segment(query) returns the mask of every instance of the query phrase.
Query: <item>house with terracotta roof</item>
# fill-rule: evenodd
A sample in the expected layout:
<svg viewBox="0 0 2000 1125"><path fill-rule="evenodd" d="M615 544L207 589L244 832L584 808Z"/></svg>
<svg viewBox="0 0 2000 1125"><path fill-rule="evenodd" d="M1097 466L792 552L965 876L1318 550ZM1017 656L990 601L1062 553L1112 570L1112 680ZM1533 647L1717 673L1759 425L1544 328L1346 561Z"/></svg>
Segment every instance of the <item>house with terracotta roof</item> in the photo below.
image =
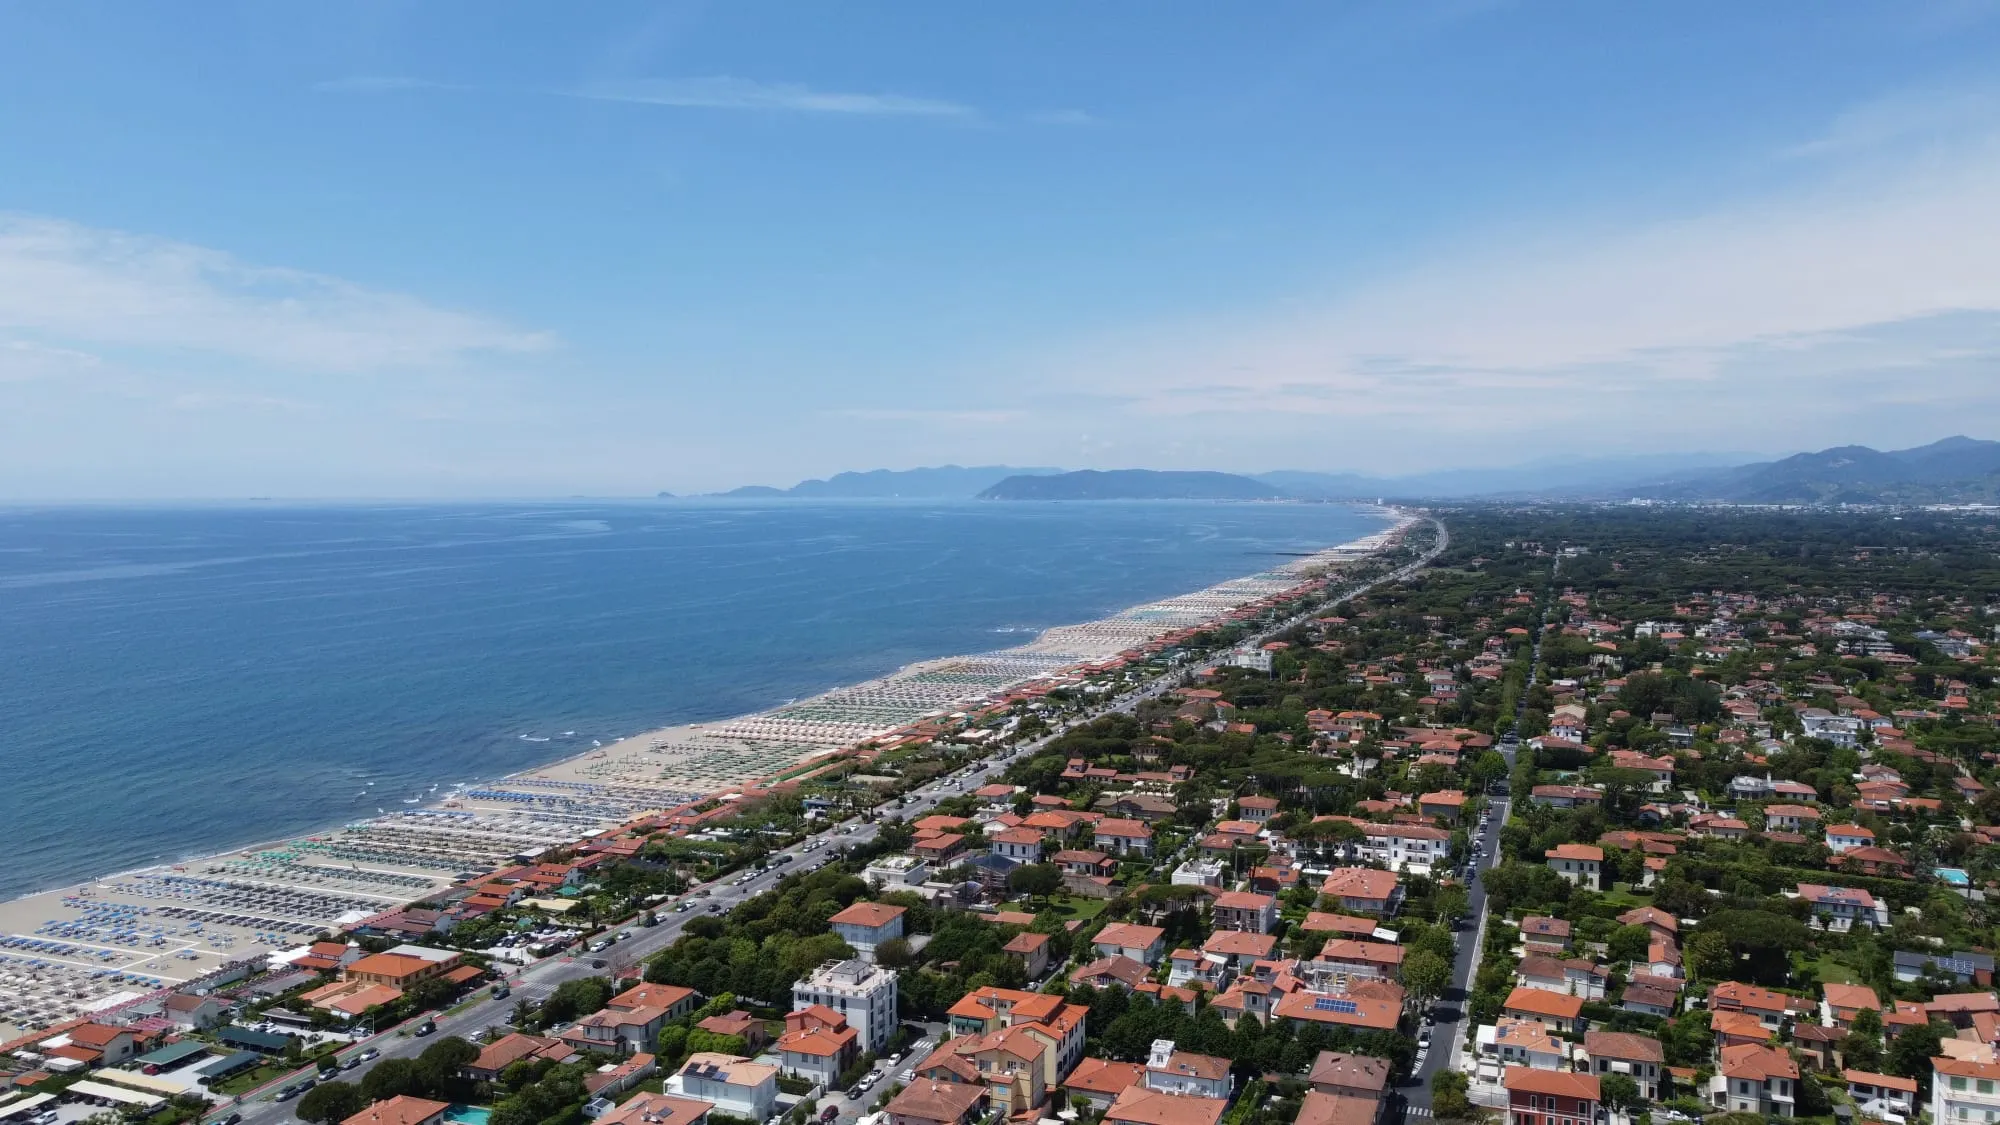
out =
<svg viewBox="0 0 2000 1125"><path fill-rule="evenodd" d="M340 973L343 980L382 985L405 991L417 982L444 975L461 964L462 956L459 952L411 945L399 945L386 952L361 957L346 966Z"/></svg>
<svg viewBox="0 0 2000 1125"><path fill-rule="evenodd" d="M1797 889L1798 895L1810 905L1815 918L1833 932L1843 932L1856 925L1885 928L1889 925L1887 906L1864 889L1836 887L1801 883Z"/></svg>
<svg viewBox="0 0 2000 1125"><path fill-rule="evenodd" d="M1545 852L1548 866L1564 879L1572 884L1594 890L1602 890L1601 873L1604 856L1602 849L1594 845L1566 843Z"/></svg>
<svg viewBox="0 0 2000 1125"><path fill-rule="evenodd" d="M1393 915L1400 907L1404 893L1398 877L1391 872L1365 867L1340 867L1332 870L1321 884L1320 894L1334 901L1340 910L1386 917Z"/></svg>
<svg viewBox="0 0 2000 1125"><path fill-rule="evenodd" d="M1989 1113L2000 1119L2000 1063L1974 1061L1945 1056L1931 1059L1932 1068L1930 1109L1933 1123L1956 1122L1983 1122Z"/></svg>
<svg viewBox="0 0 2000 1125"><path fill-rule="evenodd" d="M1269 933L1275 926L1278 918L1277 899L1271 895L1246 892L1223 892L1215 897L1212 903L1212 923L1218 928L1261 934Z"/></svg>
<svg viewBox="0 0 2000 1125"><path fill-rule="evenodd" d="M1351 985L1345 994L1301 990L1284 996L1273 1010L1273 1018L1291 1020L1296 1029L1311 1025L1329 1029L1335 1027L1385 1031L1395 1030L1400 1020L1404 999L1403 989L1389 981Z"/></svg>
<svg viewBox="0 0 2000 1125"><path fill-rule="evenodd" d="M1088 1010L1085 1006L1066 1003L1060 996L989 987L969 992L947 1011L954 1036L972 1036L1007 1028L1036 1025L1056 1041L1055 1074L1067 1073L1081 1058Z"/></svg>
<svg viewBox="0 0 2000 1125"><path fill-rule="evenodd" d="M1823 1024L1846 1030L1851 1029L1853 1021L1861 1010L1880 1011L1881 1004L1874 990L1866 986L1832 982L1822 984L1823 998L1821 1010Z"/></svg>
<svg viewBox="0 0 2000 1125"><path fill-rule="evenodd" d="M1141 983L1149 979L1150 971L1147 965L1124 956L1109 956L1099 958L1071 972L1068 979L1072 985L1086 985L1100 989L1115 987L1135 988Z"/></svg>
<svg viewBox="0 0 2000 1125"><path fill-rule="evenodd" d="M1794 832L1816 831L1821 821L1821 814L1818 809L1810 806L1793 804L1768 804L1762 810L1766 829Z"/></svg>
<svg viewBox="0 0 2000 1125"><path fill-rule="evenodd" d="M1101 957L1122 956L1149 966L1158 964L1164 952L1164 930L1156 927L1125 923L1111 923L1104 926L1093 939L1093 947Z"/></svg>
<svg viewBox="0 0 2000 1125"><path fill-rule="evenodd" d="M545 1059L555 1062L563 1062L576 1057L576 1050L559 1039L512 1033L483 1046L477 1058L463 1067L461 1073L466 1077L479 1081L494 1081L506 1068L516 1062Z"/></svg>
<svg viewBox="0 0 2000 1125"><path fill-rule="evenodd" d="M1854 848L1876 845L1876 837L1873 831L1862 825L1848 823L1826 826L1826 841L1829 851L1838 854Z"/></svg>
<svg viewBox="0 0 2000 1125"><path fill-rule="evenodd" d="M761 1122L770 1116L776 1102L778 1067L716 1052L694 1052L666 1082L664 1092L710 1102L721 1113Z"/></svg>
<svg viewBox="0 0 2000 1125"><path fill-rule="evenodd" d="M1312 1089L1329 1095L1360 1098L1378 1102L1388 1093L1391 1076L1390 1060L1373 1056L1320 1051L1307 1077Z"/></svg>
<svg viewBox="0 0 2000 1125"><path fill-rule="evenodd" d="M876 951L883 943L903 937L906 908L873 902L858 901L828 918L830 928L852 948L861 959L873 963L876 959Z"/></svg>
<svg viewBox="0 0 2000 1125"><path fill-rule="evenodd" d="M1738 1045L1719 1048L1717 1071L1710 1079L1709 1102L1720 1110L1787 1117L1796 1116L1796 1084L1800 1076L1797 1065L1784 1050L1764 1045Z"/></svg>
<svg viewBox="0 0 2000 1125"><path fill-rule="evenodd" d="M1597 1120L1600 1095L1598 1078L1592 1074L1583 1074L1516 1066L1505 1069L1502 1083L1508 1097L1508 1118L1512 1125L1589 1125Z"/></svg>
<svg viewBox="0 0 2000 1125"><path fill-rule="evenodd" d="M1086 1056L1064 1080L1062 1085L1072 1106L1086 1106L1094 1110L1107 1109L1126 1090L1142 1083L1145 1068L1138 1064L1110 1061Z"/></svg>
<svg viewBox="0 0 2000 1125"><path fill-rule="evenodd" d="M1229 1106L1227 1100L1157 1092L1141 1084L1126 1089L1105 1112L1102 1125L1217 1125Z"/></svg>
<svg viewBox="0 0 2000 1125"><path fill-rule="evenodd" d="M693 1011L697 995L694 989L668 984L642 983L628 988L611 998L605 1006L612 1009L633 1009L641 1007L656 1007L666 1012L669 1019L677 1019Z"/></svg>
<svg viewBox="0 0 2000 1125"><path fill-rule="evenodd" d="M1757 1019L1767 1031L1778 1031L1785 1020L1812 1013L1815 1007L1811 1002L1767 989L1737 981L1722 981L1712 987L1708 999L1710 1009L1715 1012L1732 1011L1747 1013Z"/></svg>
<svg viewBox="0 0 2000 1125"><path fill-rule="evenodd" d="M1388 943L1335 938L1327 941L1313 961L1300 966L1301 975L1325 983L1328 987L1343 986L1352 979L1374 979L1399 980L1406 949L1399 945Z"/></svg>
<svg viewBox="0 0 2000 1125"><path fill-rule="evenodd" d="M447 1103L405 1095L398 1095L371 1105L343 1121L341 1125L438 1125L449 1107Z"/></svg>
<svg viewBox="0 0 2000 1125"><path fill-rule="evenodd" d="M770 1037L764 1021L745 1011L739 1009L701 1019L695 1027L716 1035L743 1039L746 1049L754 1052L761 1049Z"/></svg>
<svg viewBox="0 0 2000 1125"><path fill-rule="evenodd" d="M1234 1082L1230 1070L1230 1060L1178 1050L1172 1040L1156 1040L1151 1045L1143 1079L1146 1088L1159 1092L1227 1100L1233 1092Z"/></svg>
<svg viewBox="0 0 2000 1125"><path fill-rule="evenodd" d="M1891 1076L1852 1069L1842 1071L1849 1095L1860 1112L1868 1116L1879 1118L1884 1112L1899 1114L1906 1118L1913 1117L1916 1111L1918 1083L1915 1079Z"/></svg>
<svg viewBox="0 0 2000 1125"><path fill-rule="evenodd" d="M1540 954L1532 954L1521 958L1516 967L1518 983L1524 986L1594 1000L1604 998L1608 980L1608 972L1591 961L1578 958L1558 958Z"/></svg>
<svg viewBox="0 0 2000 1125"><path fill-rule="evenodd" d="M1418 799L1418 809L1423 816L1436 819L1442 819L1451 824L1456 824L1461 818L1466 800L1466 794L1459 790L1442 790L1422 795Z"/></svg>
<svg viewBox="0 0 2000 1125"><path fill-rule="evenodd" d="M1537 945L1551 947L1557 950L1568 950L1571 941L1572 927L1568 920L1542 916L1527 916L1520 921L1519 928L1524 940L1532 950Z"/></svg>
<svg viewBox="0 0 2000 1125"><path fill-rule="evenodd" d="M1277 814L1281 803L1275 798L1264 796L1241 797L1237 802L1240 818L1261 825Z"/></svg>
<svg viewBox="0 0 2000 1125"><path fill-rule="evenodd" d="M1153 840L1151 828L1143 821L1128 819L1106 819L1099 822L1094 829L1095 848L1113 855L1126 856L1151 857L1153 849Z"/></svg>
<svg viewBox="0 0 2000 1125"><path fill-rule="evenodd" d="M1521 1066L1547 1070L1561 1070L1568 1057L1568 1050L1564 1043L1553 1038L1545 1026L1537 1021L1501 1017L1496 1024L1481 1025L1475 1031L1475 1052L1480 1058L1505 1066Z"/></svg>
<svg viewBox="0 0 2000 1125"><path fill-rule="evenodd" d="M71 1057L84 1056L77 1059L93 1065L114 1066L124 1062L139 1053L140 1043L138 1034L132 1029L113 1025L86 1022L70 1028L58 1038L66 1039L68 1045L80 1049Z"/></svg>
<svg viewBox="0 0 2000 1125"><path fill-rule="evenodd" d="M595 1120L595 1125L703 1125L714 1106L709 1102L663 1094L641 1092Z"/></svg>
<svg viewBox="0 0 2000 1125"><path fill-rule="evenodd" d="M985 1086L926 1080L911 1082L884 1107L888 1125L969 1125L983 1117L988 1099L988 1090Z"/></svg>
<svg viewBox="0 0 2000 1125"><path fill-rule="evenodd" d="M786 1031L775 1043L781 1074L810 1080L831 1090L839 1077L862 1052L858 1032L848 1024L844 1016L822 1005L814 1005L786 1014Z"/></svg>
<svg viewBox="0 0 2000 1125"><path fill-rule="evenodd" d="M1665 1073L1664 1051L1660 1040L1654 1037L1622 1032L1590 1031L1585 1034L1578 1069L1601 1078L1608 1074L1623 1074L1638 1084L1640 1095L1649 1100L1658 1100Z"/></svg>
<svg viewBox="0 0 2000 1125"><path fill-rule="evenodd" d="M1381 1117L1382 1105L1380 1101L1366 1098L1328 1094L1315 1089L1307 1092L1302 1100L1299 1112L1292 1125L1372 1125Z"/></svg>
<svg viewBox="0 0 2000 1125"><path fill-rule="evenodd" d="M1272 935L1230 930L1217 930L1201 945L1202 954L1209 959L1221 959L1233 974L1248 971L1256 962L1272 958L1277 946L1277 938Z"/></svg>
<svg viewBox="0 0 2000 1125"><path fill-rule="evenodd" d="M1511 992L1503 1004L1502 1014L1510 1017L1540 1022L1550 1030L1563 1035L1576 1035L1582 1028L1581 1012L1584 1002L1582 998L1518 985Z"/></svg>
<svg viewBox="0 0 2000 1125"><path fill-rule="evenodd" d="M1019 863L1033 863L1039 861L1044 837L1040 832L1024 827L1012 827L988 834L987 839L992 854Z"/></svg>
<svg viewBox="0 0 2000 1125"><path fill-rule="evenodd" d="M964 1036L956 1036L937 1047L914 1068L915 1079L984 1085L990 1090L991 1105L1011 1115L1033 1112L1043 1105L1047 1095L1061 1079L1058 1063L1060 1043L1055 1033L1042 1024L1032 1022Z"/></svg>

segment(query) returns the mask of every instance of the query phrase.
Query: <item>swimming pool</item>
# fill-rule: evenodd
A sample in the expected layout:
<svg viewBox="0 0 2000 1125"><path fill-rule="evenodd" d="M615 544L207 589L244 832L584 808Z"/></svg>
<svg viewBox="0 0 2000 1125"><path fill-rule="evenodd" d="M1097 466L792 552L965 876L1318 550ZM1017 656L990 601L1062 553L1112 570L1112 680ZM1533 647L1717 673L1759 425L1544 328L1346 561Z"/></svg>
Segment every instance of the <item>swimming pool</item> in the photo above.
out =
<svg viewBox="0 0 2000 1125"><path fill-rule="evenodd" d="M491 1114L490 1108L456 1104L448 1107L443 1116L443 1120L454 1125L488 1125Z"/></svg>
<svg viewBox="0 0 2000 1125"><path fill-rule="evenodd" d="M1969 886L1969 877L1967 872L1962 869L1947 867L1937 867L1932 870L1942 880L1951 885L1960 887Z"/></svg>

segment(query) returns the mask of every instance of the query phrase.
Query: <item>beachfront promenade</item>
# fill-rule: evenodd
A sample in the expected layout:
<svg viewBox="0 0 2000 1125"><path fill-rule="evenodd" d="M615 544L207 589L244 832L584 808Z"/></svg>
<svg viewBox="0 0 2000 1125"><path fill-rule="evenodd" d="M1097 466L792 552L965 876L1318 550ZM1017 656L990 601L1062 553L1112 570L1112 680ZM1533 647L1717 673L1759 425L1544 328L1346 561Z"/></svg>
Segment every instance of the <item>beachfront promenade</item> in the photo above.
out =
<svg viewBox="0 0 2000 1125"><path fill-rule="evenodd" d="M1297 592L1333 567L1357 561L1393 542L1414 521L1405 517L1384 531L1257 574L1131 609L1098 621L1054 628L1019 648L922 662L888 676L736 719L649 732L553 765L451 792L433 806L411 807L271 846L101 879L0 904L0 1041L91 1012L115 1013L248 958L298 949L316 935L435 894L465 876L581 840L648 813L676 808L862 745L928 739L930 731L1021 693L1077 683L1178 633L1225 621Z"/></svg>

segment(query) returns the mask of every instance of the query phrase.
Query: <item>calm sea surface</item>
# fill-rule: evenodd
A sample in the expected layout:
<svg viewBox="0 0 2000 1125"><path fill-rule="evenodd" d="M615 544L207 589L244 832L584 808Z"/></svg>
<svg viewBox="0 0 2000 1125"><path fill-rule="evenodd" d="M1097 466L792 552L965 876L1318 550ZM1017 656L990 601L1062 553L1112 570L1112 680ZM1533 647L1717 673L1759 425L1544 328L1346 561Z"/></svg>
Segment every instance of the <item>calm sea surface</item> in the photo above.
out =
<svg viewBox="0 0 2000 1125"><path fill-rule="evenodd" d="M506 774L650 728L740 714L890 671L914 660L1025 643L1036 632L1248 573L1380 529L1381 519L1345 506L1280 504L778 503L665 502L428 506L0 510L0 871L0 896L335 825L450 784Z"/></svg>

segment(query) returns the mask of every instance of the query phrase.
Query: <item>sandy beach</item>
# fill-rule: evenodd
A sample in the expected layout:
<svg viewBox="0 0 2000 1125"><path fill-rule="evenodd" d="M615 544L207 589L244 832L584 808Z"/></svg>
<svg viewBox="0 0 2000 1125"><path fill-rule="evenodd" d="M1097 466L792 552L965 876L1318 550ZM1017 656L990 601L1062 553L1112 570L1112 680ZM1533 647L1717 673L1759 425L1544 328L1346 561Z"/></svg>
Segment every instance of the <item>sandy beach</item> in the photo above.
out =
<svg viewBox="0 0 2000 1125"><path fill-rule="evenodd" d="M883 677L738 718L648 731L539 768L437 794L439 798L297 839L82 882L0 903L0 1042L83 1013L129 1006L253 955L297 947L323 931L427 897L468 875L588 837L610 826L775 776L803 762L978 707L1028 684L1069 676L1171 633L1212 622L1240 608L1297 588L1330 567L1354 562L1394 541L1415 519L1384 511L1396 521L1380 532L1250 575L1093 621L1055 628L1016 648L923 661Z"/></svg>

